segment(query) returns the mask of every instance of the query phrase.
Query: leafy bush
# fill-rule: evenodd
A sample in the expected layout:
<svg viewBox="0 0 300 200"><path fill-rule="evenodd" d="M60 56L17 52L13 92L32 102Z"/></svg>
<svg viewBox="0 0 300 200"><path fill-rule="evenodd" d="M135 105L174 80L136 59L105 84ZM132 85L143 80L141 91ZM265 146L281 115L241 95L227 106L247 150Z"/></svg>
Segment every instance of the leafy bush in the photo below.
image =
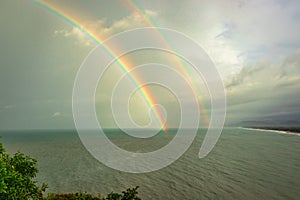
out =
<svg viewBox="0 0 300 200"><path fill-rule="evenodd" d="M1 199L14 200L21 200L38 199L42 197L42 193L47 188L46 184L43 184L42 187L38 187L36 181L33 180L37 173L38 172L36 164L37 162L36 160L19 152L16 153L12 156L6 154L4 148L0 142L0 195Z"/></svg>
<svg viewBox="0 0 300 200"><path fill-rule="evenodd" d="M96 196L86 193L53 194L55 193L48 194L46 197L43 197L43 191L44 193L48 185L44 184L40 187L37 186L37 182L32 179L37 176L36 175L38 171L36 163L38 161L34 159L19 152L16 153L12 156L6 153L1 143L0 144L0 199L7 200L141 200L137 195L138 186L134 188L129 188L121 194L115 193L112 192L105 197L101 198L100 193Z"/></svg>
<svg viewBox="0 0 300 200"><path fill-rule="evenodd" d="M43 199L46 200L102 200L104 199L99 196L97 197L90 195L92 194L82 193L78 193L62 194L57 194L51 193L53 194L48 194L48 196Z"/></svg>
<svg viewBox="0 0 300 200"><path fill-rule="evenodd" d="M54 193L48 194L48 196L43 200L142 200L137 196L138 192L137 193L138 186L134 188L129 188L125 191L122 192L122 194L110 192L107 196L108 197L103 197L102 199L100 194L99 194L96 196L90 195L92 194L83 193L79 193L59 194L52 194Z"/></svg>

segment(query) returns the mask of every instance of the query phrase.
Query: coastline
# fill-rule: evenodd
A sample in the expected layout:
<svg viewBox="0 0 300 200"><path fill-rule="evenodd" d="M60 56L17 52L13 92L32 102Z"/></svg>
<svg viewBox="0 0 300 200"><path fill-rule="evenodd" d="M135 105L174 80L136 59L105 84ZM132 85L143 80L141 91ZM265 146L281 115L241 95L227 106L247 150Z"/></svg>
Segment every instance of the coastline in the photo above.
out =
<svg viewBox="0 0 300 200"><path fill-rule="evenodd" d="M280 134L289 135L293 135L300 136L300 133L296 132L282 130L270 129L256 128L242 127L238 127L238 128L246 130L253 130L265 132L271 132Z"/></svg>

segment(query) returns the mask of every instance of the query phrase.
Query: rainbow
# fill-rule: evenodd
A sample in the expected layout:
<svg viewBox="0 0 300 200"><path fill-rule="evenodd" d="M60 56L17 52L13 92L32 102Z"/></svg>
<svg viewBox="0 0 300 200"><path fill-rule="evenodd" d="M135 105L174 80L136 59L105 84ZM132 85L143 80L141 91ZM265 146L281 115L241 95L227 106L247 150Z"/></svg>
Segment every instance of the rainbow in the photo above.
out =
<svg viewBox="0 0 300 200"><path fill-rule="evenodd" d="M103 43L104 40L102 39L90 30L84 27L84 24L79 21L65 12L57 6L56 7L53 3L49 3L45 1L41 0L33 0L34 2L44 8L60 17L73 26L77 28L95 43L105 50L109 56L111 56L116 62L120 69L124 72L129 74L129 77L134 84L138 86L141 85L137 75L132 74L128 73L130 70L128 63L127 65L124 59L118 58L118 55L115 55L114 51L108 46L104 44ZM157 119L160 124L162 129L167 134L168 130L166 123L163 118L162 114L154 105L156 104L153 96L150 91L147 87L141 87L140 89L140 93L141 93L145 102L149 108L153 108Z"/></svg>
<svg viewBox="0 0 300 200"><path fill-rule="evenodd" d="M113 49L103 43L104 40L100 38L97 34L93 33L93 31L85 27L83 22L71 15L67 13L67 11L62 9L58 6L53 3L54 2L49 3L44 0L32 0L37 4L65 20L68 23L77 28L96 44L103 48L111 58L115 60L116 63L123 72L129 74L128 78L129 77L134 84L138 86L141 85L137 75L133 73L128 73L130 70L130 62L124 59L119 57L114 53ZM162 113L154 105L156 104L153 95L151 95L151 91L146 87L141 87L140 92L146 104L149 108L153 108L155 115L163 130L167 133L168 129L166 123L163 118ZM158 27L155 22L149 14L139 5L137 1L126 0L126 5L129 9L143 17L148 27ZM207 116L208 116L200 94L201 94L200 89L196 86L198 85L194 80L188 79L190 82L190 84L194 90L195 94L197 94L200 109L203 114L203 118L206 125L210 124ZM175 59L179 68L180 72L187 77L190 77L189 74L190 73L189 68L184 66L184 65L180 59ZM165 45L167 49L171 49L167 39L157 30L157 35L161 42Z"/></svg>
<svg viewBox="0 0 300 200"><path fill-rule="evenodd" d="M126 0L127 4L124 5L128 6L128 8L142 16L149 27L158 27L158 26L152 18L143 8L138 2L137 0ZM208 126L209 124L208 114L203 103L203 101L200 94L201 94L201 89L196 85L198 85L195 80L189 78L190 84L194 90L194 94L197 94L200 109L203 114L203 118L206 125ZM179 68L180 72L186 77L191 77L188 75L192 73L189 67L185 67L185 64L179 59L174 58L177 63L177 66L182 66L180 67ZM161 34L156 28L157 35L161 42L165 45L166 49L172 49L170 45L170 43L168 43L168 39Z"/></svg>

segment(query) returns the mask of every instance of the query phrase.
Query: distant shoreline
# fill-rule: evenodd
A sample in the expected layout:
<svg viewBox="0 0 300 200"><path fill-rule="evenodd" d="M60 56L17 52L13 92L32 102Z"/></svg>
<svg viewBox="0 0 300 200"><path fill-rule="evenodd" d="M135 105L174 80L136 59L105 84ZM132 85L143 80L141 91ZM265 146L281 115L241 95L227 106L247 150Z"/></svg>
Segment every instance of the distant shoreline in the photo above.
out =
<svg viewBox="0 0 300 200"><path fill-rule="evenodd" d="M272 132L280 134L291 135L293 135L300 136L300 132L299 128L294 128L296 129L291 128L273 127L275 128L271 127L239 127L239 128L247 130L252 130L268 132Z"/></svg>

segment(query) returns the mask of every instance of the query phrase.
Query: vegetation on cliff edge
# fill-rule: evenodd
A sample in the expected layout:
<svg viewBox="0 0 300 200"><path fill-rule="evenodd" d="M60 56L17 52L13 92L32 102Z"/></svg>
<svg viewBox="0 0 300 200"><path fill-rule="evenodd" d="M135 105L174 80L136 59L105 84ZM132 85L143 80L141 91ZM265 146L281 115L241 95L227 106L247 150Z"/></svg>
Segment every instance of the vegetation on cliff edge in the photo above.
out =
<svg viewBox="0 0 300 200"><path fill-rule="evenodd" d="M112 192L103 198L100 194L96 195L85 193L79 193L57 194L51 193L45 196L44 193L47 187L47 185L43 183L40 187L34 179L38 173L37 164L37 160L34 159L20 152L18 152L13 155L6 153L4 148L0 142L0 199L11 200L139 200L141 199L137 196L138 192L137 193L138 186L134 188L129 188L121 193L122 194Z"/></svg>

